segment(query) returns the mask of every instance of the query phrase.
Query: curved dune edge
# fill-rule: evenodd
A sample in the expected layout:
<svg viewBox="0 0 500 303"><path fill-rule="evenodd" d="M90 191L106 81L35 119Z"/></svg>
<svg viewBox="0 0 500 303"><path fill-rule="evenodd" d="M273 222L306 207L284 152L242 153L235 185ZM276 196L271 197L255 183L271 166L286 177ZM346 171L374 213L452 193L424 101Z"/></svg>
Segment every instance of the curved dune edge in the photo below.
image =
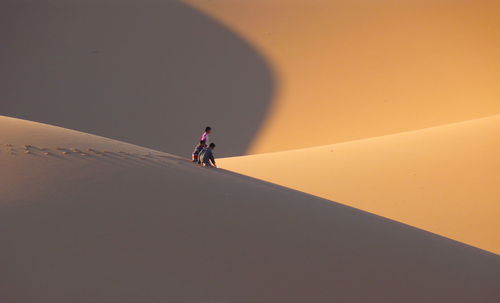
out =
<svg viewBox="0 0 500 303"><path fill-rule="evenodd" d="M273 106L249 153L254 154L325 145L449 124L499 114L500 78L500 47L497 30L500 26L500 2L487 0L464 1L320 0L316 1L294 0L257 0L249 1L215 0L208 1L184 0L189 4L205 12L239 33L264 54L277 74L278 84Z"/></svg>
<svg viewBox="0 0 500 303"><path fill-rule="evenodd" d="M170 302L346 302L423 302L432 298L432 302L494 302L498 295L499 256L445 238L323 199L222 170L201 169L178 157L105 138L42 124L0 116L0 178L0 239L2 246L0 253L0 292L5 302L101 303ZM66 155L59 148L70 148Z"/></svg>
<svg viewBox="0 0 500 303"><path fill-rule="evenodd" d="M500 145L498 138L500 127L500 115L491 117L410 132L344 143L291 151L221 159L218 164L223 168L332 200L401 222L465 243L499 254L500 250L500 222L498 218L500 214L500 189L499 184L500 158Z"/></svg>
<svg viewBox="0 0 500 303"><path fill-rule="evenodd" d="M250 147L264 120L274 94L274 74L265 59L244 39L230 29L202 12L178 1L138 0L56 1L0 1L0 38L2 67L0 71L0 114L78 130L179 155L189 155L194 145L193 139L199 136L205 126L210 125L215 130L211 139L225 146L219 155L230 156L243 155Z"/></svg>

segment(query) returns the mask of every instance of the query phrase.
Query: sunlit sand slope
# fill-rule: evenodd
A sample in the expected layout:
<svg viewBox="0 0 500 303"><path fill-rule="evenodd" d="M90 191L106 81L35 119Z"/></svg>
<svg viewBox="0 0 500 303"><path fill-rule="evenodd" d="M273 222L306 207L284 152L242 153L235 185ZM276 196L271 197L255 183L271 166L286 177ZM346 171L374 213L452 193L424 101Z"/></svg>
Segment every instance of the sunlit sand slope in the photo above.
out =
<svg viewBox="0 0 500 303"><path fill-rule="evenodd" d="M403 1L383 0L254 0L250 1L218 0L205 1L186 0L191 4L218 19L245 37L265 55L274 68L278 81L274 106L253 146L253 153L277 151L336 143L480 118L500 113L500 41L498 31L500 27L500 1L484 0L407 0Z"/></svg>
<svg viewBox="0 0 500 303"><path fill-rule="evenodd" d="M222 170L201 169L184 160L135 146L59 128L0 117L1 164L0 217L0 291L2 302L71 303L186 302L297 302L496 302L500 294L498 287L500 260L496 255L395 222L305 194ZM68 149L66 154L56 147Z"/></svg>
<svg viewBox="0 0 500 303"><path fill-rule="evenodd" d="M439 127L363 140L299 150L225 159L218 161L224 168L333 200L411 225L494 252L500 253L500 121L500 115L491 117Z"/></svg>

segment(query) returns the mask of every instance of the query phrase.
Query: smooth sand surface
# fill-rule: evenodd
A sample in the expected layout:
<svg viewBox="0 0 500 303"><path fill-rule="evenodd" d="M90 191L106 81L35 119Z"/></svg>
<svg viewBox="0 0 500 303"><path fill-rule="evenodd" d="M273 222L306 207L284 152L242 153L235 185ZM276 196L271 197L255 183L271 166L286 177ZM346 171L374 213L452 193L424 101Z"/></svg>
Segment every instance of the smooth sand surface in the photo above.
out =
<svg viewBox="0 0 500 303"><path fill-rule="evenodd" d="M492 117L411 132L306 149L233 158L222 159L218 162L223 168L292 188L361 209L500 254L500 140L500 115Z"/></svg>
<svg viewBox="0 0 500 303"><path fill-rule="evenodd" d="M0 114L71 128L181 155L188 156L206 124L215 127L212 139L220 144L219 156L230 156L324 145L479 118L499 114L500 44L498 37L500 3L492 0L376 0L286 0L254 0L250 1L218 0L158 1L154 0L46 1L8 0L0 2L0 59Z"/></svg>
<svg viewBox="0 0 500 303"><path fill-rule="evenodd" d="M211 17L178 1L140 0L56 0L48 1L2 0L0 4L0 114L78 130L189 157L207 124L215 130L210 138L224 148L219 150L219 156L245 155L266 116L274 94L275 86L273 71L265 58L241 36Z"/></svg>
<svg viewBox="0 0 500 303"><path fill-rule="evenodd" d="M42 303L117 302L365 302L497 302L499 297L500 260L497 255L380 217L309 195L223 170L203 169L177 157L128 144L51 126L4 117L0 117L0 193L0 291L2 302ZM55 148L71 149L67 154Z"/></svg>
<svg viewBox="0 0 500 303"><path fill-rule="evenodd" d="M408 0L402 1L382 0L269 0L237 1L233 0L185 0L190 4L225 24L250 41L266 58L276 75L277 82L273 105L250 153L270 152L324 145L436 126L500 114L500 42L498 30L500 26L500 1L490 0Z"/></svg>

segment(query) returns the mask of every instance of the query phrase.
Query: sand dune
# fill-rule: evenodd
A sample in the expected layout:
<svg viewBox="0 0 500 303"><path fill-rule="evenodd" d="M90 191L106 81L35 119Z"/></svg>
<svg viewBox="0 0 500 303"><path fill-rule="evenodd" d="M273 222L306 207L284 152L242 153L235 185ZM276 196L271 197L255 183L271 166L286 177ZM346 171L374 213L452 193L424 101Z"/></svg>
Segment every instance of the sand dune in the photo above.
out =
<svg viewBox="0 0 500 303"><path fill-rule="evenodd" d="M424 128L500 114L500 85L500 41L498 37L500 2L488 0L449 0L437 1L407 0L403 1L383 0L286 0L254 0L250 1L216 0L207 1L185 0L190 4L227 25L249 41L265 56L276 75L277 85L272 107L250 153L271 152L330 144Z"/></svg>
<svg viewBox="0 0 500 303"><path fill-rule="evenodd" d="M286 5L280 0L140 1L19 1L0 1L0 35L2 67L0 73L0 114L67 127L181 155L189 154L202 126L211 125L216 129L213 137L220 145L219 155L228 156L274 151L323 145L445 124L499 114L500 47L497 37L500 10L498 1L480 0L408 1L287 0Z"/></svg>
<svg viewBox="0 0 500 303"><path fill-rule="evenodd" d="M267 114L275 88L273 72L267 61L252 45L216 20L178 1L136 0L119 1L113 0L85 1L34 1L17 0L13 1L0 1L0 63L0 114L61 126L161 150L180 155L189 155L204 127L210 125L215 129L212 139L224 147L218 154L229 156L245 154Z"/></svg>
<svg viewBox="0 0 500 303"><path fill-rule="evenodd" d="M132 145L65 129L4 117L0 117L1 162L0 231L0 294L3 302L75 302L334 302L496 302L500 294L497 286L500 261L496 255L383 218L305 194L222 170L201 169L180 158Z"/></svg>
<svg viewBox="0 0 500 303"><path fill-rule="evenodd" d="M498 203L500 199L500 144L499 139L500 115L492 117L411 132L307 149L223 159L218 162L224 168L299 190L374 213L500 254L500 207Z"/></svg>
<svg viewBox="0 0 500 303"><path fill-rule="evenodd" d="M66 127L63 128L0 115L0 303L38 303L273 302L497 303L500 296L500 229L499 86L500 70L498 33L500 6L498 1L287 0L286 5L280 0L88 1L18 1L0 2L0 114ZM224 169L205 169L192 164L189 160L150 148L187 156L205 125L213 126L218 156L306 148L218 160Z"/></svg>

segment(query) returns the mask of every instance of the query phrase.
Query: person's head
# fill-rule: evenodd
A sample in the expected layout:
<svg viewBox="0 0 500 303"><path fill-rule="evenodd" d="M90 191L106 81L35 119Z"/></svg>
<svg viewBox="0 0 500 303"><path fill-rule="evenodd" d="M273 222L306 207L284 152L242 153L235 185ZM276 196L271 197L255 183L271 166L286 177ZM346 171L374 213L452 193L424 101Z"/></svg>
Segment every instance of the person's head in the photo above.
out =
<svg viewBox="0 0 500 303"><path fill-rule="evenodd" d="M207 133L211 133L212 128L209 126L208 125L205 129L206 134Z"/></svg>
<svg viewBox="0 0 500 303"><path fill-rule="evenodd" d="M206 140L200 140L200 145L204 146L205 144L206 146Z"/></svg>
<svg viewBox="0 0 500 303"><path fill-rule="evenodd" d="M212 149L215 148L216 145L214 143L210 143L209 147Z"/></svg>

